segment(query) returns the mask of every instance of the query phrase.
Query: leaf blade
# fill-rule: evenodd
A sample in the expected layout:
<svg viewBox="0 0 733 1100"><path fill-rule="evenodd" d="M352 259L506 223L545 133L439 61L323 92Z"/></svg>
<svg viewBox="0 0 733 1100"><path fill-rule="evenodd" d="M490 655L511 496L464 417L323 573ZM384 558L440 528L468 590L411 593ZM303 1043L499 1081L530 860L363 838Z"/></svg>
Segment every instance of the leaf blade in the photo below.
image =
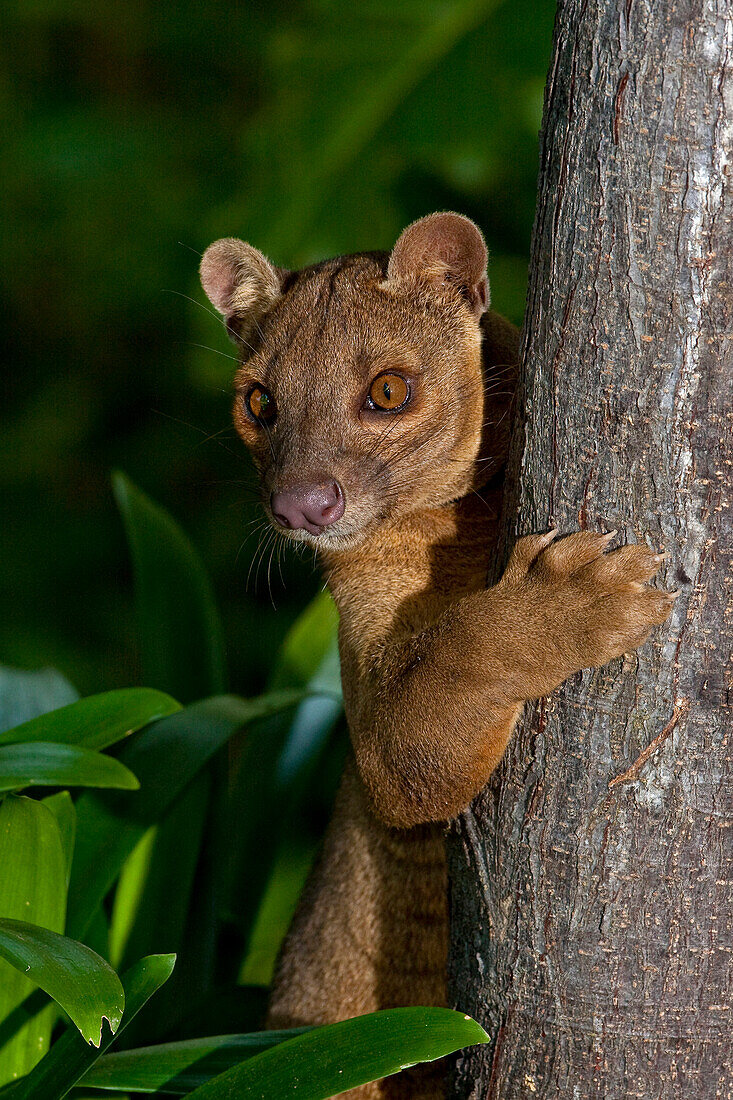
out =
<svg viewBox="0 0 733 1100"><path fill-rule="evenodd" d="M59 1100L63 1098L95 1063L115 1038L107 1028L98 1049L89 1046L75 1028L69 1027L54 1044L51 1050L26 1077L16 1083L3 1093L3 1100ZM161 955L148 957L139 961L121 978L125 999L125 1010L117 1032L118 1036L159 988L168 980L175 964L175 955Z"/></svg>
<svg viewBox="0 0 733 1100"><path fill-rule="evenodd" d="M9 795L0 804L0 916L28 920L59 932L63 932L66 908L66 855L56 817L44 803L22 796ZM48 1048L55 1011L38 992L36 986L4 960L0 959L0 1065L0 1085L28 1072Z"/></svg>
<svg viewBox="0 0 733 1100"><path fill-rule="evenodd" d="M58 1003L69 1016L87 1041L98 1047L101 1041L103 1019L107 1019L113 1034L118 1028L124 1006L124 992L118 976L105 961L88 947L48 929L19 920L0 918L0 955Z"/></svg>
<svg viewBox="0 0 733 1100"><path fill-rule="evenodd" d="M8 744L0 746L0 791L14 791L33 786L90 787L134 790L139 787L138 780L130 770L114 758L74 746L50 742L35 741L30 744Z"/></svg>
<svg viewBox="0 0 733 1100"><path fill-rule="evenodd" d="M82 939L94 912L112 886L123 864L147 829L161 819L176 797L231 736L249 722L297 704L304 697L298 692L280 692L245 700L230 696L215 697L190 706L150 727L137 741L123 747L119 758L133 770L141 785L140 791L124 795L84 793L77 802L77 841L69 898L68 932L77 938Z"/></svg>
<svg viewBox="0 0 733 1100"><path fill-rule="evenodd" d="M143 1092L163 1092L176 1095L184 1095L233 1066L309 1029L301 1028L285 1031L257 1032L249 1034L215 1036L133 1049L111 1054L101 1058L82 1080L81 1084L88 1087Z"/></svg>
<svg viewBox="0 0 733 1100"><path fill-rule="evenodd" d="M117 690L90 696L33 718L0 734L0 744L39 741L64 743L96 751L104 749L154 721L180 710L181 704L165 693L150 688L134 688Z"/></svg>
<svg viewBox="0 0 733 1100"><path fill-rule="evenodd" d="M230 1069L190 1093L197 1100L260 1100L264 1095L274 1100L296 1094L300 1100L322 1100L422 1062L435 1060L468 1045L487 1042L489 1038L477 1022L463 1014L440 1008L400 1008L373 1013L314 1029L279 1044Z"/></svg>
<svg viewBox="0 0 733 1100"><path fill-rule="evenodd" d="M132 558L135 577L135 597L145 680L187 702L222 693L227 689L223 633L210 579L195 548L176 521L119 471L113 474L113 490L124 525Z"/></svg>

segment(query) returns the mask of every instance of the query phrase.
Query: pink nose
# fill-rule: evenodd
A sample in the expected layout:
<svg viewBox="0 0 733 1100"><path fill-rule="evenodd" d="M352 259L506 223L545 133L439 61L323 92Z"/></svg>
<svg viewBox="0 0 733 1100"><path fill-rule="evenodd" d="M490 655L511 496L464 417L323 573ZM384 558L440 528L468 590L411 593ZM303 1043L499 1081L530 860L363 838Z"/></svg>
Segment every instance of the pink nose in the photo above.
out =
<svg viewBox="0 0 733 1100"><path fill-rule="evenodd" d="M323 528L338 521L344 515L345 507L343 491L338 481L333 480L320 484L308 484L296 486L286 491L273 493L271 497L271 508L276 521L285 528L306 530L312 534L320 534Z"/></svg>

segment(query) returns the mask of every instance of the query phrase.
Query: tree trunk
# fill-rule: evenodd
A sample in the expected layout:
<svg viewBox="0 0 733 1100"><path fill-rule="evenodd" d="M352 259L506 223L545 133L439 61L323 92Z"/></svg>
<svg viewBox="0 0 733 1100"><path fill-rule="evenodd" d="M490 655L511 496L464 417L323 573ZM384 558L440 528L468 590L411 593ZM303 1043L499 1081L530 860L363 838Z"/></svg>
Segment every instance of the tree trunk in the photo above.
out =
<svg viewBox="0 0 733 1100"><path fill-rule="evenodd" d="M645 541L670 553L660 581L681 591L673 616L638 653L598 671L579 674L546 700L530 706L502 765L483 794L459 822L449 845L452 885L452 995L455 1003L485 1023L493 1042L467 1051L458 1063L454 1095L484 1100L550 1097L566 1100L705 1100L733 1096L733 926L730 666L733 590L731 501L733 377L733 10L730 0L560 0L546 103L518 417L508 480L505 549L517 534L548 529L619 529L621 541Z"/></svg>

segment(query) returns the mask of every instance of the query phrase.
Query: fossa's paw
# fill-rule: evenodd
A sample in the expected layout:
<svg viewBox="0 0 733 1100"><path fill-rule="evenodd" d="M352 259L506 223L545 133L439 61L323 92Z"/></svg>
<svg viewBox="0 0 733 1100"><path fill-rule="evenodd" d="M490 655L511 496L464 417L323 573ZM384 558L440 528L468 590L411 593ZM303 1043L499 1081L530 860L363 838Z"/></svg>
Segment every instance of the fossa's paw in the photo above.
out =
<svg viewBox="0 0 733 1100"><path fill-rule="evenodd" d="M613 658L636 648L645 641L653 627L663 622L670 614L677 594L650 587L647 583L657 572L665 557L642 544L628 545L606 553L605 548L616 533L600 534L584 531L556 540L557 532L551 531L542 535L532 535L517 541L501 583L516 590L524 607L535 607L534 619L539 618L538 643L547 642L548 654L558 662L558 675L603 665Z"/></svg>

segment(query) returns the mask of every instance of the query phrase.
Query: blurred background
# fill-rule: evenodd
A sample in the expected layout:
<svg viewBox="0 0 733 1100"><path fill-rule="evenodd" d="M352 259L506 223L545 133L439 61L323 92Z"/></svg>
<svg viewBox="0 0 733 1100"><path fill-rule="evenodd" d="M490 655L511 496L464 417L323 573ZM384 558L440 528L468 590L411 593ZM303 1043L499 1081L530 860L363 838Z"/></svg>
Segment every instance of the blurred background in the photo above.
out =
<svg viewBox="0 0 733 1100"><path fill-rule="evenodd" d="M160 3L149 0L5 0L0 40L4 149L0 176L3 370L0 483L2 514L0 663L25 667L56 666L83 694L140 682L129 556L110 488L110 471L118 467L173 513L192 538L211 573L222 614L233 690L246 694L260 689L285 630L320 583L308 562L288 556L281 572L250 569L257 542L246 536L256 513L249 462L230 425L231 345L197 285L198 257L209 242L222 235L243 236L287 268L339 253L391 246L407 222L436 209L456 209L477 220L489 240L493 305L517 323L522 319L537 166L537 139L554 12L552 0L368 0Z"/></svg>

